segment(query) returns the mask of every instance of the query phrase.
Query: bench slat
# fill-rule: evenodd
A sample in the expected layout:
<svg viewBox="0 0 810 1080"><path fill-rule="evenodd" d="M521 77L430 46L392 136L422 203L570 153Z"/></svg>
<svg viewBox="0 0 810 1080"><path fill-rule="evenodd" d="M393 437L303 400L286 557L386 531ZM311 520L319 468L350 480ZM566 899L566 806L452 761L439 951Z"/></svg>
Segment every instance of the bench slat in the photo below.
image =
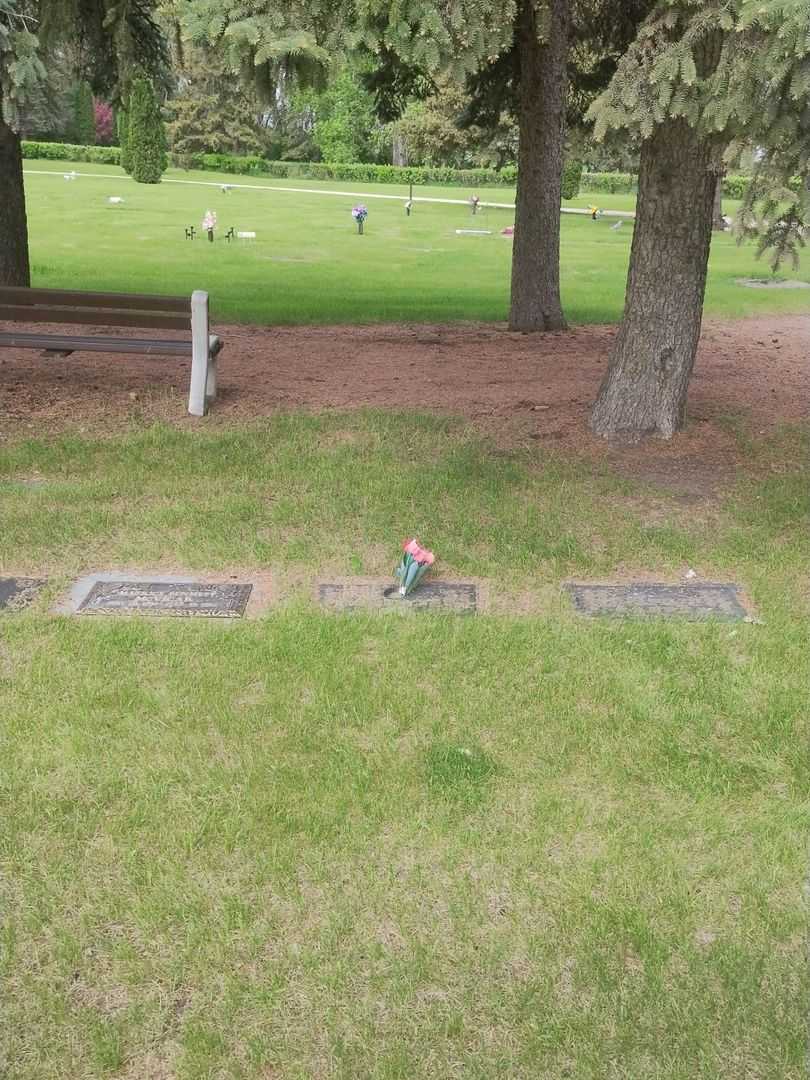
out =
<svg viewBox="0 0 810 1080"><path fill-rule="evenodd" d="M145 339L96 336L87 337L47 334L0 332L0 346L9 347L41 349L51 351L92 351L148 355L155 354L190 356L192 351L191 341L163 341L156 339ZM217 338L217 353L222 346Z"/></svg>
<svg viewBox="0 0 810 1080"><path fill-rule="evenodd" d="M131 327L190 331L190 311L183 314L177 314L161 311L82 307L62 307L52 306L46 307L4 304L0 301L0 321L39 323L43 322L92 325Z"/></svg>
<svg viewBox="0 0 810 1080"><path fill-rule="evenodd" d="M120 310L130 309L181 313L190 312L190 298L152 294L130 294L54 289L47 289L0 286L0 303L15 306L49 307L54 306L109 308Z"/></svg>

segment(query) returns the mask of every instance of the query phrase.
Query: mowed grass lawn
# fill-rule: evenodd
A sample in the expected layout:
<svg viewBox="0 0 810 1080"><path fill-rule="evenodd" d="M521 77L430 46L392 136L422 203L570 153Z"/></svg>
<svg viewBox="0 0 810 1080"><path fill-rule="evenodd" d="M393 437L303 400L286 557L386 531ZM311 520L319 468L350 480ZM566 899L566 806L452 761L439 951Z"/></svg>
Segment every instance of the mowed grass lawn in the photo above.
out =
<svg viewBox="0 0 810 1080"><path fill-rule="evenodd" d="M390 186L267 180L172 170L161 185L136 185L114 166L28 161L26 177L34 285L41 286L186 294L199 287L210 291L214 319L262 323L346 323L388 321L502 320L507 316L512 241L500 232L515 220L512 209L486 209L473 218L467 206L417 204L410 219L403 212L407 189ZM630 220L613 230L614 220L565 215L563 220L562 251L563 297L568 318L577 323L616 321L621 315L632 228ZM706 310L709 315L737 316L749 313L806 310L810 301L805 290L756 290L737 285L735 278L768 276L767 264L756 259L752 247L739 248L732 237L718 234L713 241ZM184 240L184 226L199 226L207 208L216 210L220 226L216 242ZM358 200L351 192L390 196L367 199L370 214L360 238L349 211ZM574 204L632 209L632 197L582 195ZM414 194L467 199L471 192L452 188L417 189ZM257 232L256 242L224 242L228 227ZM507 202L514 198L511 189L486 189L482 198ZM457 228L490 229L491 236L457 236ZM92 175L65 182L62 174L72 168ZM283 192L285 186L311 188L306 194ZM221 183L248 185L222 194ZM810 282L810 266L804 266L796 277ZM325 188L346 190L346 197L322 193ZM108 205L110 195L124 197L124 204Z"/></svg>
<svg viewBox="0 0 810 1080"><path fill-rule="evenodd" d="M805 1073L807 977L802 889L807 870L810 505L806 433L786 432L767 444L745 444L755 476L715 508L685 508L674 497L544 453L498 452L461 423L423 415L279 417L249 428L199 433L136 426L112 441L75 436L7 445L0 451L0 567L49 575L50 589L31 609L0 618L1 1073L10 1080L239 1078L243 1080L502 1078L600 1080L796 1080ZM242 580L268 568L279 581L279 604L263 618L231 625L201 621L56 617L47 608L77 572L125 565L213 570ZM472 617L325 616L309 598L317 574L390 573L399 538L415 531L437 551L444 575L484 575L516 611ZM761 620L750 624L580 620L559 595L564 578L644 572L677 581L687 568L743 584Z"/></svg>

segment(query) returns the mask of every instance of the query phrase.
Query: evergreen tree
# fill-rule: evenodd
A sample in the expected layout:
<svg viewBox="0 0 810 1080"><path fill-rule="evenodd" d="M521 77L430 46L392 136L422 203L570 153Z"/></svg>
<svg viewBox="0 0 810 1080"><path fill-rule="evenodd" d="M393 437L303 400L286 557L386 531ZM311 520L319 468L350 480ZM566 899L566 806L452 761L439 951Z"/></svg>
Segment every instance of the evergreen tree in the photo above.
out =
<svg viewBox="0 0 810 1080"><path fill-rule="evenodd" d="M129 112L128 110L129 102L128 97L126 101L116 112L116 126L120 151L119 162L124 171L131 174L132 167L129 146Z"/></svg>
<svg viewBox="0 0 810 1080"><path fill-rule="evenodd" d="M621 63L609 88L593 107L597 138L612 131L629 132L642 140L637 208L623 320L591 418L591 427L597 434L636 437L647 434L669 437L683 426L687 391L700 333L717 175L746 143L764 147L767 153L759 177L766 206L764 246L780 245L786 251L799 232L806 195L786 188L786 177L792 168L807 176L810 119L810 0L669 0L659 3Z"/></svg>
<svg viewBox="0 0 810 1080"><path fill-rule="evenodd" d="M184 163L195 153L257 154L262 149L261 106L254 92L242 84L215 50L183 49L184 65L180 79L180 88L168 105L171 116L167 131L172 157L179 163Z"/></svg>
<svg viewBox="0 0 810 1080"><path fill-rule="evenodd" d="M71 141L78 145L95 145L95 116L92 89L85 80L80 80L75 85L71 94L71 120L68 134Z"/></svg>
<svg viewBox="0 0 810 1080"><path fill-rule="evenodd" d="M139 61L151 74L162 71L166 62L165 43L153 16L158 0L139 0L129 3L107 0L0 0L0 284L20 286L30 285L27 227L19 126L13 126L12 117L21 113L47 80L47 63L63 59L67 48L81 39L81 69L75 73L89 82L94 91L116 101L128 71Z"/></svg>
<svg viewBox="0 0 810 1080"><path fill-rule="evenodd" d="M158 183L167 165L165 129L152 82L143 75L134 80L129 100L129 120L127 138L127 150L131 174L135 181L141 183Z"/></svg>

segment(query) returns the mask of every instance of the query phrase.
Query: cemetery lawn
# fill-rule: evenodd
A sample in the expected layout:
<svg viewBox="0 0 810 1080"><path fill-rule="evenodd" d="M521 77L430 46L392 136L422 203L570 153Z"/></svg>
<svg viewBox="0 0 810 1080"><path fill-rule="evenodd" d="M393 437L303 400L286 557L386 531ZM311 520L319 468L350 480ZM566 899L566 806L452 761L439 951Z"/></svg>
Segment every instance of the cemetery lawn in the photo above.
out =
<svg viewBox="0 0 810 1080"><path fill-rule="evenodd" d="M215 320L267 324L358 323L396 321L504 320L507 316L512 241L500 232L515 220L512 209L488 209L473 217L466 206L417 204L410 219L404 215L405 187L268 179L170 170L160 185L136 185L115 167L28 160L25 172L34 286L186 294L199 287L209 291ZM562 286L566 312L572 323L608 323L620 319L633 222L614 228L616 219L564 215L562 238ZM716 316L804 311L810 301L804 289L750 289L737 283L737 278L768 278L768 265L756 259L752 245L740 249L733 237L722 234L713 239L706 312ZM220 228L216 242L184 240L184 227L194 225L197 230L208 207L217 211ZM571 205L633 209L632 196L582 196ZM387 196L367 200L370 215L360 238L350 214L357 192ZM417 188L414 195L467 199L467 189ZM257 232L256 242L225 242L224 237L229 227ZM510 202L514 193L510 188L482 190L482 198ZM488 228L490 236L457 236L458 228ZM785 269L784 276L810 282L810 263L798 273ZM89 175L65 182L62 175L72 168ZM344 197L316 193L323 189L347 191ZM284 192L282 187L307 187L307 194ZM222 183L240 185L226 195L219 190ZM109 196L122 196L122 205L108 205Z"/></svg>
<svg viewBox="0 0 810 1080"><path fill-rule="evenodd" d="M0 446L0 569L50 576L51 586L30 609L0 618L0 708L2 811L0 1071L10 1080L273 1078L616 1080L795 1080L804 1075L808 981L803 883L807 873L810 506L807 433L795 429L744 440L745 476L720 499L693 502L547 450L498 450L463 421L419 414L281 415L249 426L191 431L133 424L113 439L76 433ZM78 573L124 566L213 572L242 581L269 569L286 599L260 619L238 622L54 617L48 608ZM310 600L315 576L391 573L399 539L413 531L438 552L443 574L491 579L495 613L475 617L325 616ZM690 566L703 577L741 582L759 621L745 624L580 620L559 593L564 579L648 576L678 582Z"/></svg>

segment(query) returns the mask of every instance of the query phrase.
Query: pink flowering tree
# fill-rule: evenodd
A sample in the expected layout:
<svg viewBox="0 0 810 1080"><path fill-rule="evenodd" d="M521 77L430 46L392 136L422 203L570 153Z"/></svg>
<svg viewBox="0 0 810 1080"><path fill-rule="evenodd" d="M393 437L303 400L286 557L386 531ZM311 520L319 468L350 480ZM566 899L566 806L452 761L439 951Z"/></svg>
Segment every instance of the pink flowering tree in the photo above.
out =
<svg viewBox="0 0 810 1080"><path fill-rule="evenodd" d="M109 145L113 142L114 128L112 107L108 104L94 98L95 138L96 145Z"/></svg>

